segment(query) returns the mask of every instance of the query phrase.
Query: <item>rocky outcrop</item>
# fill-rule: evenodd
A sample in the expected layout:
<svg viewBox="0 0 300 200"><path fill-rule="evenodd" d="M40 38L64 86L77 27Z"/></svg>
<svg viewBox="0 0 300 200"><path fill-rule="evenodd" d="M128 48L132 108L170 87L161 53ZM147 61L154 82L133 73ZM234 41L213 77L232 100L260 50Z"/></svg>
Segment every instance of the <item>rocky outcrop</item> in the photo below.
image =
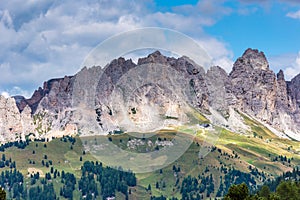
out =
<svg viewBox="0 0 300 200"><path fill-rule="evenodd" d="M281 69L277 74L277 90L276 103L277 101L276 106L278 109L282 109L283 108L284 110L288 109L288 108L290 105L289 101L290 99L287 92L287 84L285 80L283 71Z"/></svg>
<svg viewBox="0 0 300 200"><path fill-rule="evenodd" d="M256 50L248 49L243 55L243 56L237 59L229 76L232 85L231 89L236 99L230 104L239 110L240 110L249 114L257 117L262 120L266 122L272 122L272 113L275 112L276 86L276 77L273 71L269 69L267 61L263 53Z"/></svg>
<svg viewBox="0 0 300 200"><path fill-rule="evenodd" d="M130 126L138 127L146 125L152 127L149 121L154 122L155 127L168 124L185 122L189 119L186 115L189 111L187 107L191 107L207 115L214 122L241 133L248 131L249 127L245 126L238 112L242 112L259 120L295 138L300 139L300 74L290 81L285 81L282 69L276 75L270 68L264 53L257 50L247 49L243 55L234 62L232 71L228 74L219 66L213 66L205 72L203 68L185 56L179 58L167 57L163 55L158 51L138 60L136 64L129 60L122 58L115 59L103 69L99 65L89 68L85 67L75 75L51 80L44 83L43 88L37 89L29 100L19 96L7 99L1 96L0 109L0 122L1 136L0 140L5 141L14 140L32 132L38 137L49 137L62 135L89 132L106 133L123 130L131 132Z"/></svg>
<svg viewBox="0 0 300 200"><path fill-rule="evenodd" d="M54 109L62 107L70 106L68 101L67 100L71 93L72 85L72 81L73 77L71 76L66 76L63 78L52 79L43 83L43 88L40 87L36 90L34 92L31 98L27 99L23 97L19 96L14 97L16 101L18 107L21 112L27 105L31 108L33 114L34 113L35 113L42 100L44 101L43 104L44 107L50 108ZM64 104L68 104L69 105L64 105Z"/></svg>
<svg viewBox="0 0 300 200"><path fill-rule="evenodd" d="M28 105L22 110L21 115L21 119L22 133L22 137L23 141L25 139L25 135L29 135L27 134L32 133L34 134L36 131L36 127L33 120L31 113L32 112L30 107Z"/></svg>
<svg viewBox="0 0 300 200"><path fill-rule="evenodd" d="M288 88L288 95L292 97L292 99L296 102L294 102L297 106L298 109L300 106L300 74L298 74L298 75L294 77L291 81L287 82Z"/></svg>
<svg viewBox="0 0 300 200"><path fill-rule="evenodd" d="M222 113L223 116L227 116L229 115L229 111L228 106L233 103L234 95L230 92L232 87L231 81L228 76L225 70L218 66L215 66L208 69L205 78L208 88L208 104L214 109Z"/></svg>
<svg viewBox="0 0 300 200"><path fill-rule="evenodd" d="M248 49L234 64L233 69L229 76L232 86L230 92L234 94L235 100L230 104L236 109L246 113L284 132L295 133L299 134L300 126L295 117L298 109L295 103L297 101L295 97L299 94L296 88L298 88L295 79L289 88L286 81L285 81L283 72L281 69L276 76L273 71L269 69L268 63L264 54L256 50Z"/></svg>
<svg viewBox="0 0 300 200"><path fill-rule="evenodd" d="M63 78L52 79L43 83L43 88L40 87L36 90L34 92L31 98L27 99L21 96L17 96L13 97L15 101L17 108L15 115L19 115L20 119L21 127L16 133L25 135L26 134L33 133L37 138L49 133L52 130L64 130L69 121L70 112L68 112L72 106L71 107L72 99L72 92L74 77L70 76L66 76Z"/></svg>
<svg viewBox="0 0 300 200"><path fill-rule="evenodd" d="M0 141L1 143L9 141L14 141L18 140L25 139L25 134L29 133L34 132L34 129L32 125L31 111L29 107L25 108L21 114L19 110L14 99L15 98L6 98L0 95Z"/></svg>
<svg viewBox="0 0 300 200"><path fill-rule="evenodd" d="M291 81L287 82L287 92L289 99L289 106L291 110L292 122L296 122L293 125L297 127L294 129L300 129L300 74L296 75ZM293 132L300 133L296 131L295 131Z"/></svg>
<svg viewBox="0 0 300 200"><path fill-rule="evenodd" d="M165 113L172 113L172 117L181 120L186 120L186 115L177 108L179 107L183 108L184 101L187 101L195 107L204 110L208 110L205 104L207 101L207 89L205 83L205 70L186 57L182 57L177 59L164 56L157 51L144 58L139 59L136 65L130 60L126 60L122 58L113 61L105 68L103 73L99 79L98 85L96 91L96 106L97 120L103 132L111 132L122 129L128 132L135 123L135 127L142 126L150 129L141 129L150 131L152 126L157 128L163 125L159 123L164 121L161 117L167 117ZM187 94L189 85L193 87L193 93L183 101L183 92Z"/></svg>

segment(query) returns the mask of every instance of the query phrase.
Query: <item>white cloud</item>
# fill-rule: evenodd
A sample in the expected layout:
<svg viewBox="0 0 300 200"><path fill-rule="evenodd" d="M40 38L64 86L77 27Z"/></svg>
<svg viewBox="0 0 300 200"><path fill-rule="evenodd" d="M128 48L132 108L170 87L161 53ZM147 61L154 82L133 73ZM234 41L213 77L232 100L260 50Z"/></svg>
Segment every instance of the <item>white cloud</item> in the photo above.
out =
<svg viewBox="0 0 300 200"><path fill-rule="evenodd" d="M214 0L214 4L208 0L201 1L196 7L178 7L169 12L161 12L153 9L153 4L151 0L146 0L142 1L138 0L129 1L119 0L97 0L59 1L53 0L37 2L30 0L25 1L21 0L3 1L0 6L0 68L1 72L0 77L0 84L2 88L7 88L7 92L12 95L23 93L21 90L14 90L13 87L25 88L31 92L35 88L42 85L43 81L56 77L62 77L65 75L71 75L77 72L86 55L98 44L108 37L121 32L141 27L157 26L174 29L192 36L201 41L204 35L202 27L212 25L221 17L230 13L232 10L222 5L223 1L218 1ZM226 44L211 37L205 36L209 38L208 42L205 37L203 42L211 55L217 57L216 59L220 65L230 65L231 54L226 48Z"/></svg>
<svg viewBox="0 0 300 200"><path fill-rule="evenodd" d="M211 57L213 61L213 65L216 65L221 67L228 73L232 70L233 62L233 52L228 49L225 42L220 41L210 36L206 36L197 41L204 48Z"/></svg>
<svg viewBox="0 0 300 200"><path fill-rule="evenodd" d="M93 47L104 39L116 33L134 28L138 24L130 13L138 13L132 5L123 1L116 1L116 5L110 5L108 1L104 1L100 4L93 0L88 3L84 1L66 1L62 2L58 1L54 1L45 5L35 6L32 2L26 1L13 0L14 3L5 3L0 5L0 66L1 70L0 79L0 85L5 88L11 88L16 85L20 87L26 85L30 85L40 86L42 82L51 78L74 74L78 70L83 59ZM16 89L11 92L21 92ZM23 6L15 6L21 4Z"/></svg>
<svg viewBox="0 0 300 200"><path fill-rule="evenodd" d="M4 96L6 98L10 97L9 93L4 91L2 93L1 91L1 96Z"/></svg>
<svg viewBox="0 0 300 200"><path fill-rule="evenodd" d="M299 50L298 54L285 54L277 56L273 56L269 58L269 61L271 68L277 72L281 69L284 71L285 77L286 80L290 80L294 77L300 73L300 52Z"/></svg>
<svg viewBox="0 0 300 200"><path fill-rule="evenodd" d="M284 70L285 74L287 78L287 80L290 80L291 79L300 73L300 52L299 50L298 54L293 63L291 63L291 65Z"/></svg>
<svg viewBox="0 0 300 200"><path fill-rule="evenodd" d="M6 98L13 96L17 94L18 95L24 96L26 98L30 98L32 94L29 91L21 89L20 87L16 86L12 87L12 88L8 90L8 89L0 91L0 94Z"/></svg>
<svg viewBox="0 0 300 200"><path fill-rule="evenodd" d="M295 12L291 12L287 13L287 15L285 16L296 19L300 19L300 10L299 10Z"/></svg>
<svg viewBox="0 0 300 200"><path fill-rule="evenodd" d="M222 67L227 73L231 72L232 68L234 63L233 60L225 55L226 56L223 56L219 58L215 59L214 64L214 65Z"/></svg>

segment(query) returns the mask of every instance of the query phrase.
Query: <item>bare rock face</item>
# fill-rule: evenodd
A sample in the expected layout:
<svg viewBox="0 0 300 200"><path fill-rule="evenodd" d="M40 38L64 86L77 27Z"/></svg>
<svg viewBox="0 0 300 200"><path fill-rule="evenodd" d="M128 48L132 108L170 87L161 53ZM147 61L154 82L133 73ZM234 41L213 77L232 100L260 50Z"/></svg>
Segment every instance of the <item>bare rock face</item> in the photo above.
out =
<svg viewBox="0 0 300 200"><path fill-rule="evenodd" d="M114 60L104 69L104 71L101 75L97 76L95 80L96 86L96 93L97 99L101 101L101 99L103 99L110 95L114 88L114 87L121 77L125 74L130 70L136 67L136 66L135 62L134 64L131 59L127 60L123 58L119 58Z"/></svg>
<svg viewBox="0 0 300 200"><path fill-rule="evenodd" d="M229 76L232 84L231 91L234 95L236 99L232 102L231 106L252 116L260 120L265 123L270 125L294 138L300 133L300 126L298 118L298 113L297 98L300 94L298 89L300 85L296 77L291 83L287 83L284 78L284 75L281 69L275 77L274 72L269 69L267 61L263 53L256 50L248 49L234 64L233 69ZM298 135L296 139L300 138Z"/></svg>
<svg viewBox="0 0 300 200"><path fill-rule="evenodd" d="M26 125L31 123L31 119L30 109L28 114L26 110L22 115L19 111L15 101L14 98L6 98L0 95L0 141L1 143L9 141L15 141L17 140L24 139L25 133L35 131L29 126Z"/></svg>
<svg viewBox="0 0 300 200"><path fill-rule="evenodd" d="M161 116L170 117L164 115L172 113L172 117L185 121L187 116L181 115L179 107L183 107L183 101L189 101L193 106L204 109L207 98L207 91L204 78L205 72L202 68L186 57L177 58L170 58L163 55L157 51L144 58L140 58L136 65L130 60L126 60L122 58L113 61L105 68L103 73L99 80L96 91L96 105L97 121L103 132L110 132L121 129L129 132L131 123L146 124L150 121L158 124L162 121ZM190 99L183 99L181 94L185 92L185 87L193 87L193 101ZM122 125L122 121L127 123ZM151 123L147 125L151 128Z"/></svg>
<svg viewBox="0 0 300 200"><path fill-rule="evenodd" d="M74 81L74 77L65 76L64 78L57 79L53 79L44 83L43 90L43 96L40 100L36 102L37 105L35 110L33 112L34 122L36 126L36 131L38 135L43 137L52 131L64 131L68 124L70 123L72 114L71 110L72 104L72 94Z"/></svg>
<svg viewBox="0 0 300 200"><path fill-rule="evenodd" d="M67 100L69 99L72 92L72 83L73 77L71 76L66 76L63 78L52 79L43 83L43 88L40 87L36 90L34 92L31 98L27 99L23 97L19 96L14 97L16 101L18 107L21 112L27 105L32 109L32 114L36 113L37 110L40 104L43 104L43 107L51 108L52 109L56 109L62 107L66 107L70 106L70 102Z"/></svg>
<svg viewBox="0 0 300 200"><path fill-rule="evenodd" d="M121 130L132 131L127 125L131 123L144 124L148 121L156 122L155 126L163 121L161 117L168 118L167 123L187 122L187 112L186 105L203 113L211 116L212 122L218 121L219 125L224 125L234 131L242 133L248 131L249 127L245 126L239 112L243 112L295 138L300 138L300 74L289 82L285 81L282 69L276 75L270 68L264 53L257 50L247 49L243 55L234 63L232 71L228 75L220 66L214 66L206 71L190 59L184 56L179 58L167 57L163 55L158 51L138 60L137 64L123 58L115 59L103 69L99 66L89 68L85 67L75 75L46 81L43 86L37 89L29 100L19 96L6 99L0 96L0 142L11 141L24 138L26 134L34 133L36 137L44 137L49 138L69 134L84 133L94 129L98 133L107 133Z"/></svg>
<svg viewBox="0 0 300 200"><path fill-rule="evenodd" d="M245 66L250 67L254 69L265 70L269 70L269 65L267 60L263 52L260 52L256 49L254 49L248 48L244 53L240 59L245 65Z"/></svg>
<svg viewBox="0 0 300 200"><path fill-rule="evenodd" d="M43 88L39 87L33 94L31 98L27 99L23 97L18 96L14 97L16 104L21 115L21 121L23 128L20 132L24 135L27 134L32 133L38 138L46 134L52 130L64 130L70 119L71 112L70 111L72 100L72 92L74 77L70 76L65 76L64 78L52 79L43 83Z"/></svg>
<svg viewBox="0 0 300 200"><path fill-rule="evenodd" d="M288 88L288 94L292 97L295 102L297 106L298 109L300 106L300 74L299 74L293 78L290 82L287 82Z"/></svg>
<svg viewBox="0 0 300 200"><path fill-rule="evenodd" d="M33 119L31 115L31 109L28 105L22 110L21 114L21 118L22 132L22 140L24 140L26 135L30 134L31 133L35 134L36 127L35 127Z"/></svg>
<svg viewBox="0 0 300 200"><path fill-rule="evenodd" d="M71 107L72 82L72 78L70 77L65 76L64 78L60 79L53 79L49 81L44 83L44 87L41 93L43 96L42 95L41 99L39 95L37 99L34 98L37 96L33 96L32 101L35 100L35 104L28 104L34 109L33 112L35 114L44 110L53 111L51 112L57 113L66 108Z"/></svg>
<svg viewBox="0 0 300 200"><path fill-rule="evenodd" d="M236 100L232 102L232 106L240 110L249 114L257 117L262 120L266 122L271 123L273 114L275 111L276 102L275 104L276 96L276 77L273 71L268 68L268 64L266 59L263 53L256 50L248 49L234 64L232 72L229 75L232 85L231 89L232 94L236 97Z"/></svg>
<svg viewBox="0 0 300 200"><path fill-rule="evenodd" d="M293 120L295 123L296 129L299 130L300 130L300 74L299 74L293 78L290 82L287 82L287 92L289 99L289 106L291 110L293 118ZM297 132L296 130L295 132ZM298 132L299 134L299 131Z"/></svg>
<svg viewBox="0 0 300 200"><path fill-rule="evenodd" d="M282 70L280 70L277 74L277 85L276 83L277 88L277 92L276 107L279 110L283 110L289 113L294 113L297 109L297 107L294 100L292 100L296 98L292 96L289 93L288 83L285 81L284 74ZM294 93L297 94L297 93L298 92Z"/></svg>
<svg viewBox="0 0 300 200"><path fill-rule="evenodd" d="M169 62L170 60L174 60L175 61L174 57L173 59L172 58L168 58L163 55L158 51L155 51L155 52L151 54L144 58L141 58L139 59L137 64L139 65L151 63L159 63L164 65L169 64Z"/></svg>
<svg viewBox="0 0 300 200"><path fill-rule="evenodd" d="M202 68L204 67L199 66L187 57L183 56L176 61L174 66L173 66L175 69L179 69L179 71L182 71L184 75L182 77L189 80L189 86L192 91L193 91L193 95L191 98L191 102L190 102L193 107L199 110L204 113L209 113L209 101L208 86L205 78L206 74L204 69Z"/></svg>
<svg viewBox="0 0 300 200"><path fill-rule="evenodd" d="M225 70L218 66L214 66L209 69L206 74L205 79L207 84L208 90L208 104L214 109L222 113L223 116L228 116L229 112L228 106L232 101L235 97L229 92L231 89L231 82Z"/></svg>
<svg viewBox="0 0 300 200"><path fill-rule="evenodd" d="M31 98L27 99L20 97L21 96L14 97L16 101L18 107L21 112L28 104L34 113L40 101L44 96L46 92L46 91L40 87L36 90L35 90Z"/></svg>

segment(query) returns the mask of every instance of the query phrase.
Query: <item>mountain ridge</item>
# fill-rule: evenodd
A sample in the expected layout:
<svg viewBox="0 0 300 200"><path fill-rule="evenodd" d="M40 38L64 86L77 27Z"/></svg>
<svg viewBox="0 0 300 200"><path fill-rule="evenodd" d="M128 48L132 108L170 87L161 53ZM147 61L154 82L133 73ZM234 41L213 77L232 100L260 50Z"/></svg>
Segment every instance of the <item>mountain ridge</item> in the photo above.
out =
<svg viewBox="0 0 300 200"><path fill-rule="evenodd" d="M130 59L119 58L114 60L103 69L101 67L85 68L73 76L66 76L63 78L52 79L48 81L44 82L43 88L38 88L29 99L18 96L14 98L14 102L10 103L12 107L14 103L19 113L14 112L12 115L20 116L17 121L21 121L22 112L26 123L33 125L28 128L24 131L21 125L16 125L16 132L22 132L23 136L30 132L35 133L35 137L47 137L47 134L52 131L65 131L67 127L76 125L76 118L74 124L74 100L73 95L78 91L74 91L76 84L82 85L85 89L88 87L95 88L98 107L95 113L95 124L100 125L100 130L107 133L121 128L109 122L119 120L114 115L118 110L107 105L102 104L102 100L111 94L116 87L122 76L127 73L132 69L136 70L138 66L150 64L159 64L168 66L182 77L177 78L180 83L188 80L195 94L195 98L190 104L199 111L207 115L211 115L211 110L217 111L225 120L229 119L233 112L240 111L254 117L295 139L300 139L300 122L299 118L300 94L300 74L296 76L290 81L285 81L282 69L276 74L270 69L268 62L263 52L248 48L240 58L238 58L234 64L231 72L228 75L225 70L218 66L212 66L205 73L205 70L186 57L174 58L164 56L158 51L154 52L146 57L140 58L136 64ZM166 109L158 112L165 112L168 108L180 105L169 105L168 101L180 102L174 97L164 87L156 88L152 85L147 85L150 96L146 97L146 87L139 90L139 94L143 94L146 100L153 101L154 96L159 98ZM12 134L6 131L2 131L3 141L6 141L6 135ZM74 134L75 128L71 128L71 131L66 131L65 134ZM12 137L7 137L7 140L13 140ZM3 110L1 117L7 112ZM1 127L5 127L6 123L4 122ZM136 105L138 109L142 105ZM161 88L165 92L160 92ZM98 77L101 73L102 77Z"/></svg>

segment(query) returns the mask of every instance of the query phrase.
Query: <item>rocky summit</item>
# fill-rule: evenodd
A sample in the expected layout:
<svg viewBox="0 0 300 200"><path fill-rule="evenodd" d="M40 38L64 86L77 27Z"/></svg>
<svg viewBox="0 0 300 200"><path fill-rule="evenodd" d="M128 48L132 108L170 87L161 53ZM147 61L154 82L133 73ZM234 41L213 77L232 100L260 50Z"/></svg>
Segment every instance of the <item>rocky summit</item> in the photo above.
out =
<svg viewBox="0 0 300 200"><path fill-rule="evenodd" d="M86 67L73 76L49 80L44 83L43 88L38 88L29 99L19 96L8 98L0 97L0 143L24 139L29 133L32 137L41 138L59 137L65 135L94 133L92 134L106 134L118 131L134 131L135 127L143 131L150 131L154 128L162 128L167 125L174 125L189 122L188 112L195 110L206 116L212 124L222 126L239 133L247 133L247 127L240 116L242 114L257 120L266 126L279 136L300 140L300 74L296 76L290 81L285 81L282 69L276 75L270 68L264 53L253 49L247 49L241 57L237 59L233 66L232 71L228 74L219 66L212 66L206 71L201 67L185 56L179 58L167 57L157 51L144 58L140 58L137 63L123 58L115 59L104 68L96 66L90 68Z"/></svg>

